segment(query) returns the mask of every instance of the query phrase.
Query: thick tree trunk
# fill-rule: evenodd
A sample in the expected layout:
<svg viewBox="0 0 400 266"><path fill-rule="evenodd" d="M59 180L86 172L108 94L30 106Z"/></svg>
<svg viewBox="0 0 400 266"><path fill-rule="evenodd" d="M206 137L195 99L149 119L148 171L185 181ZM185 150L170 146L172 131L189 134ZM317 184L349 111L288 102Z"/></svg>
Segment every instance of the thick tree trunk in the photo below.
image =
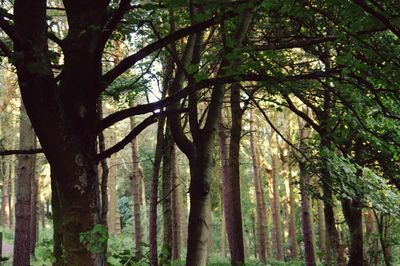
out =
<svg viewBox="0 0 400 266"><path fill-rule="evenodd" d="M361 203L354 200L346 199L342 199L342 207L344 216L347 224L349 228L350 236L350 244L349 259L348 266L364 266L363 246L363 242L362 211Z"/></svg>
<svg viewBox="0 0 400 266"><path fill-rule="evenodd" d="M207 261L208 241L210 231L209 230L210 227L208 218L208 213L210 210L209 203L210 205L210 182L212 171L212 152L211 145L209 144L199 148L198 156L196 156L194 160L190 160L191 179L190 186L190 207L188 231L188 241L187 245L188 251L186 261L186 266L205 266Z"/></svg>
<svg viewBox="0 0 400 266"><path fill-rule="evenodd" d="M15 1L14 9L15 29L27 45L19 42L15 43L15 51L24 55L16 63L19 84L23 100L32 123L40 141L45 154L51 166L52 178L52 190L56 191L57 198L53 198L53 207L58 205L59 210L54 219L56 234L60 238L55 240L56 246L62 241L62 257L60 252L56 253L58 266L64 262L69 265L92 265L96 263L98 257L90 253L85 245L80 242L80 234L91 230L99 221L99 196L98 185L96 144L97 126L96 101L97 95L101 88L101 56L102 46L95 43L100 44L101 32L85 31L89 25L102 25L108 6L102 1L93 2L89 13L85 7L87 3L80 1L64 1L65 6L68 10L69 32L65 43L68 48L64 50L64 62L62 74L57 82L54 78L48 51L48 37L46 15L46 0L37 1Z"/></svg>
<svg viewBox="0 0 400 266"><path fill-rule="evenodd" d="M15 214L16 216L15 235L13 257L13 265L17 266L22 265L30 265L31 237L31 187L35 174L35 155L18 155L18 169L16 187L16 210ZM23 105L21 105L20 122L20 142L19 146L21 150L28 149L35 149L36 137L28 117L26 115L25 109Z"/></svg>
<svg viewBox="0 0 400 266"><path fill-rule="evenodd" d="M313 223L313 219L311 202L311 198L309 190L311 185L311 178L309 174L306 169L306 162L303 158L299 160L300 176L300 183L301 199L302 217L302 221L303 233L306 264L308 266L315 266L317 265L314 242ZM301 141L301 150L306 151L306 142L309 137L308 132L308 127L306 126L302 128L300 137Z"/></svg>
<svg viewBox="0 0 400 266"><path fill-rule="evenodd" d="M172 169L171 167L172 173L171 171L172 179L172 213L172 260L176 260L180 259L182 244L182 223L181 225L182 219L182 204L181 181L179 180L178 157L175 143L172 147L171 159Z"/></svg>
<svg viewBox="0 0 400 266"><path fill-rule="evenodd" d="M65 261L62 256L63 256L62 237L63 233L62 232L62 220L60 210L60 203L58 193L58 189L56 185L54 184L56 179L52 178L51 180L52 184L51 204L52 208L53 226L53 256L54 256L56 260L54 264L55 265L65 265ZM49 214L49 210L47 210L47 214ZM49 204L46 206L49 207Z"/></svg>
<svg viewBox="0 0 400 266"><path fill-rule="evenodd" d="M137 140L135 137L131 142L131 151L133 167L133 171L131 179L131 184L133 200L133 205L134 227L135 249L135 255L138 260L142 257L142 244L143 238L141 213L140 194L141 196L140 185L141 180L143 177L143 171L140 165L138 155ZM130 117L130 121L131 129L135 128L135 121L134 117Z"/></svg>
<svg viewBox="0 0 400 266"><path fill-rule="evenodd" d="M253 164L253 177L256 196L256 214L258 246L257 248L259 256L260 261L265 264L267 261L267 244L266 246L267 239L266 235L267 231L265 207L265 195L263 189L262 182L260 174L259 159L259 154L258 154L255 134L254 119L255 119L253 110L251 110L250 117L250 143L251 153Z"/></svg>

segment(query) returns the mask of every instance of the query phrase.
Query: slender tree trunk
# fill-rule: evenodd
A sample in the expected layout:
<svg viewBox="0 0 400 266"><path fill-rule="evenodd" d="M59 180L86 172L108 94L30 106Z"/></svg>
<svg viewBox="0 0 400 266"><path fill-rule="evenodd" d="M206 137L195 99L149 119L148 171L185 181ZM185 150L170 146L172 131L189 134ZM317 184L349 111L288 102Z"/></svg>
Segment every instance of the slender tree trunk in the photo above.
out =
<svg viewBox="0 0 400 266"><path fill-rule="evenodd" d="M107 218L108 210L108 183L109 169L106 157L100 161L101 170L100 191L100 222L106 229L108 232L108 222ZM105 137L103 132L100 132L98 136L98 147L100 153L104 152L106 148ZM101 265L106 265L107 247L108 247L107 243L108 241L107 238L103 244L103 253L99 254L99 258ZM103 100L101 96L97 102L97 114L100 122L103 117Z"/></svg>
<svg viewBox="0 0 400 266"><path fill-rule="evenodd" d="M172 260L176 260L180 259L182 246L182 203L181 182L179 178L178 159L177 149L175 144L173 144L171 157L172 163L172 173L171 171L173 187L172 194L172 239L173 243L172 248Z"/></svg>
<svg viewBox="0 0 400 266"><path fill-rule="evenodd" d="M227 144L227 138L226 134L224 113L225 112L221 111L220 116L218 127L218 135L219 147L221 162L221 177L222 181L220 186L222 214L221 217L222 222L221 229L221 252L222 256L226 256L226 250L225 235L227 232L228 228L227 222L225 201L227 200L226 192L229 179L229 154Z"/></svg>
<svg viewBox="0 0 400 266"><path fill-rule="evenodd" d="M225 217L225 221L229 243L232 264L237 264L239 265L244 262L244 255L243 240L242 227L240 189L239 158L238 159L239 154L241 127L241 119L235 116L235 125L232 124L231 131L235 136L231 136L229 151L227 147L227 138L225 132L225 121L223 113L221 111L218 134L219 132L219 138L220 152L223 163L222 167L223 175L223 183L222 187L223 203ZM231 174L232 171L237 173L234 175ZM240 118L243 115L239 114Z"/></svg>
<svg viewBox="0 0 400 266"><path fill-rule="evenodd" d="M133 167L133 171L131 179L131 183L133 200L133 211L134 221L135 253L136 259L140 259L142 256L142 246L143 236L141 216L140 193L141 195L140 188L140 183L143 176L143 171L140 165L138 155L137 140L135 137L131 142L132 159ZM135 121L134 117L130 117L130 121L131 129L135 128Z"/></svg>
<svg viewBox="0 0 400 266"><path fill-rule="evenodd" d="M149 234L150 250L151 266L158 266L157 239L157 213L158 191L158 181L160 168L162 157L162 153L164 134L163 130L164 130L165 118L160 118L158 122L157 131L157 141L154 159L153 171L151 184L150 207L150 223Z"/></svg>
<svg viewBox="0 0 400 266"><path fill-rule="evenodd" d="M8 200L9 218L9 228L12 229L14 228L15 224L15 200L13 196L14 194L15 196L15 186L17 171L16 167L12 164L10 165L9 180L8 192L9 194Z"/></svg>
<svg viewBox="0 0 400 266"><path fill-rule="evenodd" d="M384 260L386 266L392 266L393 264L391 237L390 232L390 228L388 224L388 220L390 220L390 215L382 214L380 216L375 212L374 212L378 227L379 233L379 238L382 249L383 256Z"/></svg>
<svg viewBox="0 0 400 266"><path fill-rule="evenodd" d="M379 245L378 230L376 222L373 211L370 209L366 209L366 210L364 214L365 234L365 239L366 253L365 251L366 259L366 265L377 266L379 265L380 261L380 252Z"/></svg>
<svg viewBox="0 0 400 266"><path fill-rule="evenodd" d="M39 201L39 210L40 216L41 228L44 229L46 228L46 220L45 205L43 201Z"/></svg>
<svg viewBox="0 0 400 266"><path fill-rule="evenodd" d="M119 234L121 229L120 224L118 205L117 192L116 186L117 184L117 163L116 156L114 153L110 158L110 162L108 182L109 197L108 208L108 230L111 235ZM111 136L111 142L114 143L115 141L115 136L114 132Z"/></svg>
<svg viewBox="0 0 400 266"><path fill-rule="evenodd" d="M290 208L289 217L289 227L290 249L291 257L294 261L298 256L298 251L296 223L296 205L294 187L294 182L295 182L291 172L291 168L290 165L287 165L288 169L287 176L288 174L289 190L289 204Z"/></svg>
<svg viewBox="0 0 400 266"><path fill-rule="evenodd" d="M327 255L328 252L327 247L327 240L326 227L324 211L323 201L319 200L317 201L318 207L318 217L319 237L319 249L326 263L327 260L328 262Z"/></svg>
<svg viewBox="0 0 400 266"><path fill-rule="evenodd" d="M302 221L304 244L305 254L307 266L316 266L316 257L314 244L313 229L313 222L312 213L311 198L309 190L311 185L311 178L309 174L306 169L306 162L303 158L299 160L300 176L300 185L301 197L302 217ZM308 127L306 126L301 129L301 149L306 153L306 142L309 137L308 131Z"/></svg>
<svg viewBox="0 0 400 266"><path fill-rule="evenodd" d="M173 139L168 129L168 127L164 137L163 158L162 181L162 193L161 200L162 198L163 221L163 252L161 261L163 262L159 264L170 263L172 256L172 200L171 195L173 187L172 186L172 155Z"/></svg>
<svg viewBox="0 0 400 266"><path fill-rule="evenodd" d="M220 245L221 256L225 258L226 256L226 226L225 217L223 209L223 206L220 207L222 207L221 216L221 227L220 236L221 240Z"/></svg>
<svg viewBox="0 0 400 266"><path fill-rule="evenodd" d="M2 203L1 207L2 215L2 226L5 228L10 228L10 218L9 199L10 195L9 192L9 188L11 181L11 172L10 174L11 169L10 162L6 161L4 164L5 169L4 170L3 180L2 197Z"/></svg>
<svg viewBox="0 0 400 266"><path fill-rule="evenodd" d="M31 182L31 204L30 209L31 207L30 228L30 253L33 257L35 254L35 249L37 240L38 232L38 188L39 190L38 183L38 177L35 172L35 166L36 158L31 158L35 161L31 162L33 163L33 170ZM36 138L35 141L36 143Z"/></svg>
<svg viewBox="0 0 400 266"><path fill-rule="evenodd" d="M266 244L267 240L266 234L267 234L266 218L265 207L265 195L263 189L260 173L259 161L259 157L257 149L256 139L255 134L254 119L255 119L253 110L251 110L250 115L250 141L251 153L253 164L253 177L256 196L256 208L258 244L258 252L260 261L265 264L267 261L267 248Z"/></svg>
<svg viewBox="0 0 400 266"><path fill-rule="evenodd" d="M22 265L30 265L31 237L31 186L35 173L35 155L18 155L18 170L16 192L16 213L15 211L16 218L15 235L13 257L13 265L17 266ZM25 111L23 104L21 104L20 123L20 149L34 149L36 141L35 134Z"/></svg>
<svg viewBox="0 0 400 266"><path fill-rule="evenodd" d="M271 145L272 153L272 180L273 202L273 218L275 235L276 249L277 252L276 255L277 260L284 260L283 252L283 248L282 231L281 226L280 203L279 181L278 168L279 166L278 162L278 158L277 141L275 133L272 136L272 141Z"/></svg>

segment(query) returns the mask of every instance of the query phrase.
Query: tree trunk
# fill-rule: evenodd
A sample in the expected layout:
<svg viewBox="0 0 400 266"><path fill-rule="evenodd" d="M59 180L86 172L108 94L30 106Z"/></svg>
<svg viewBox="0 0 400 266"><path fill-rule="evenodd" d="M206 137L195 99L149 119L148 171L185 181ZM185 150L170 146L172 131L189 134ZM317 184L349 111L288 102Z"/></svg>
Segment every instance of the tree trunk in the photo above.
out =
<svg viewBox="0 0 400 266"><path fill-rule="evenodd" d="M301 199L302 217L302 221L303 233L306 264L308 266L316 266L316 257L314 244L313 221L312 214L311 197L309 192L311 184L311 178L309 174L306 169L306 162L304 158L301 158L299 162L300 174L300 183ZM301 131L301 137L300 135L301 143L301 149L305 152L307 151L306 142L309 137L308 130L309 130L307 126L304 126Z"/></svg>
<svg viewBox="0 0 400 266"><path fill-rule="evenodd" d="M162 198L163 221L163 243L162 247L163 252L160 264L162 265L170 263L171 259L172 251L172 200L171 195L173 187L172 186L172 155L173 139L168 129L168 127L164 137L163 158L162 181L162 193L161 200Z"/></svg>
<svg viewBox="0 0 400 266"><path fill-rule="evenodd" d="M291 257L294 261L298 256L298 246L297 242L296 221L296 205L294 187L295 187L294 183L295 181L292 175L290 165L288 165L288 171L289 193L289 204L290 208L289 219L289 229L290 247Z"/></svg>
<svg viewBox="0 0 400 266"><path fill-rule="evenodd" d="M35 160L32 162L33 164L31 184L31 204L30 208L31 212L30 223L30 253L33 257L35 254L35 249L37 240L38 232L38 188L39 190L38 183L38 177L35 172L36 168L35 165L36 159L34 155L32 159ZM36 138L35 141L36 143Z"/></svg>
<svg viewBox="0 0 400 266"><path fill-rule="evenodd" d="M349 259L348 266L361 266L364 264L363 247L363 242L362 219L362 210L361 203L354 200L346 199L342 199L342 207L344 216L347 224L349 228L350 236L350 244Z"/></svg>
<svg viewBox="0 0 400 266"><path fill-rule="evenodd" d="M111 235L115 235L121 232L119 212L118 206L117 191L116 187L117 183L117 163L116 156L114 153L110 158L110 162L108 182L109 197L108 206L108 230ZM114 143L115 141L115 133L112 133L111 138L111 142Z"/></svg>
<svg viewBox="0 0 400 266"><path fill-rule="evenodd" d="M258 242L258 252L260 261L265 264L267 261L267 248L266 244L267 240L266 234L267 234L266 216L265 209L265 195L263 189L262 182L260 174L259 161L259 155L257 149L256 139L255 134L254 119L255 119L253 110L251 110L250 117L250 141L251 153L253 164L253 177L256 196L256 215Z"/></svg>
<svg viewBox="0 0 400 266"><path fill-rule="evenodd" d="M381 252L379 248L378 228L377 227L376 221L374 215L373 210L367 208L364 214L365 234L365 239L366 253L365 251L366 259L366 265L377 266L379 265L380 261L380 256Z"/></svg>
<svg viewBox="0 0 400 266"><path fill-rule="evenodd" d="M90 13L85 6L89 4L85 1L64 1L69 23L68 36L65 40L64 61L62 73L56 81L52 69L48 46L48 29L46 11L46 1L42 0L25 2L19 0L14 3L14 12L15 30L24 42L16 42L14 46L16 52L23 55L16 64L19 86L26 109L47 158L51 166L52 178L52 190L56 191L53 203L54 207L58 205L59 211L54 220L57 235L63 236L55 240L56 245L62 238L63 256L57 252L57 262L59 266L65 263L69 265L94 265L97 261L97 256L89 252L86 245L80 243L80 234L91 230L99 221L99 196L97 166L96 139L98 129L97 125L96 100L104 86L101 82L102 76L102 44L103 32L87 30L90 25L96 27L104 24L104 20L107 10L107 4L103 1L90 2Z"/></svg>
<svg viewBox="0 0 400 266"><path fill-rule="evenodd" d="M100 223L105 227L108 233L108 222L107 218L108 210L108 184L109 168L106 157L100 161L101 170L100 191ZM105 137L103 131L98 134L98 143L99 153L105 152L106 148ZM108 247L107 242L108 242L107 238L103 244L103 251L99 255L99 260L101 260L101 265L106 265L107 247ZM103 117L103 99L104 98L100 97L97 102L97 114L100 122Z"/></svg>
<svg viewBox="0 0 400 266"><path fill-rule="evenodd" d="M383 256L384 260L386 266L392 266L393 264L392 247L389 220L390 222L390 215L385 214L381 214L380 216L375 212L374 212L378 227L379 233L379 238L382 249Z"/></svg>
<svg viewBox="0 0 400 266"><path fill-rule="evenodd" d="M31 237L31 187L35 174L35 155L18 155L18 169L16 189L16 209L15 213L16 217L15 234L13 257L13 265L17 266L20 265L30 265ZM35 149L36 137L30 122L26 115L24 106L21 103L20 122L20 142L19 146L21 150L28 149Z"/></svg>
<svg viewBox="0 0 400 266"><path fill-rule="evenodd" d="M273 219L275 235L276 251L276 256L277 260L284 260L283 252L283 248L282 231L281 226L280 203L279 180L278 169L279 165L278 160L277 138L275 132L272 136L271 148L272 150L272 184L273 200L272 204L273 214Z"/></svg>
<svg viewBox="0 0 400 266"><path fill-rule="evenodd" d="M61 221L62 223L62 219L60 211L60 203L59 199L57 186L53 183L55 183L55 179L53 178L51 179L52 185L51 204L52 208L53 226L53 254L56 260L54 264L55 265L65 265L65 261L62 256L63 256L62 237L63 237L62 226ZM49 214L49 209L47 213ZM46 206L49 207L49 204Z"/></svg>
<svg viewBox="0 0 400 266"><path fill-rule="evenodd" d="M180 259L182 243L182 223L181 225L182 217L182 199L181 186L182 188L181 181L179 180L178 157L175 143L172 147L171 161L172 167L171 175L172 175L172 231L172 260L178 260Z"/></svg>
<svg viewBox="0 0 400 266"><path fill-rule="evenodd" d="M143 235L141 222L142 222L141 218L141 214L140 195L141 195L140 186L141 179L143 178L143 171L140 165L138 155L137 140L135 137L131 142L131 151L133 167L133 171L131 179L131 184L133 200L133 206L134 226L135 248L135 255L137 259L141 259L142 255L142 244ZM135 121L134 117L130 117L130 121L131 129L135 128Z"/></svg>
<svg viewBox="0 0 400 266"><path fill-rule="evenodd" d="M4 173L3 177L2 198L1 210L2 214L2 226L5 228L10 228L10 218L9 199L10 195L9 192L9 188L11 181L11 167L12 167L10 162L6 161L4 164L4 170L3 168Z"/></svg>
<svg viewBox="0 0 400 266"><path fill-rule="evenodd" d="M9 179L8 193L9 195L8 199L9 219L9 228L12 229L15 227L15 198L12 196L15 195L15 185L17 173L17 170L15 165L11 164L10 166Z"/></svg>
<svg viewBox="0 0 400 266"><path fill-rule="evenodd" d="M212 168L212 152L211 145L207 144L202 147L198 147L199 149L198 155L192 160L190 160L191 179L190 186L190 207L188 231L188 241L187 245L188 251L186 261L187 266L205 266L207 261L208 241L210 231L209 230L210 226L207 217L210 210L209 203L210 205L210 183Z"/></svg>
<svg viewBox="0 0 400 266"><path fill-rule="evenodd" d="M326 225L324 211L323 201L321 200L317 200L318 208L318 217L319 237L319 249L326 263L328 261L327 256L328 251L327 246L327 242Z"/></svg>

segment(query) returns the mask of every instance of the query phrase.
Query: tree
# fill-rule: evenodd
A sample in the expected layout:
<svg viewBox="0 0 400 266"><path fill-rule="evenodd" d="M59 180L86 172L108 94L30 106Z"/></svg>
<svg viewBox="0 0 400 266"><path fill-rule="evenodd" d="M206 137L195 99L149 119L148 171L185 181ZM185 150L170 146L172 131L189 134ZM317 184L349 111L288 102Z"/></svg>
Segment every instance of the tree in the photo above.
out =
<svg viewBox="0 0 400 266"><path fill-rule="evenodd" d="M1 50L7 56L12 58L17 71L21 95L44 152L51 166L54 203L55 243L57 263L63 264L60 245L62 245L67 264L78 264L93 265L97 259L88 252L85 246L80 243L79 237L81 233L91 230L99 220L97 181L96 167L99 158L107 157L125 145L147 125L156 121L154 116L136 129L122 142L100 155L96 155L96 137L99 132L113 123L126 117L120 113L112 119L104 120L99 124L97 120L96 103L101 93L119 76L140 60L155 51L176 40L217 23L219 19L215 17L198 23L194 26L179 30L169 36L153 43L136 53L123 59L118 65L103 75L102 64L102 56L105 46L126 13L132 11L129 1L121 1L118 6L113 6L109 9L109 1L67 1L63 2L68 21L68 36L62 40L53 33L48 32L46 9L46 1L16 1L13 6L14 14L2 13L1 20L1 28L13 42L14 51L2 42ZM48 42L48 37L61 47L64 57L61 75L56 77L53 70ZM128 116L162 107L167 103L162 101L161 104L129 109ZM10 23L10 17L14 23Z"/></svg>
<svg viewBox="0 0 400 266"><path fill-rule="evenodd" d="M18 172L16 184L17 191L16 192L16 215L15 236L13 258L13 265L29 265L31 252L33 246L31 240L33 230L32 230L31 225L32 211L37 211L31 209L31 198L32 194L31 189L31 185L34 181L35 177L35 155L18 155ZM20 125L20 149L34 149L36 146L36 137L32 127L25 113L25 108L21 104ZM34 224L35 228L36 230L36 224Z"/></svg>
<svg viewBox="0 0 400 266"><path fill-rule="evenodd" d="M267 225L265 195L262 182L260 165L259 160L259 154L257 148L257 144L255 135L255 126L254 128L255 121L255 117L254 112L252 109L250 112L250 142L251 150L253 165L253 174L254 184L256 195L256 215L258 242L258 246L257 248L260 260L263 264L267 262L267 239L268 241L267 232Z"/></svg>

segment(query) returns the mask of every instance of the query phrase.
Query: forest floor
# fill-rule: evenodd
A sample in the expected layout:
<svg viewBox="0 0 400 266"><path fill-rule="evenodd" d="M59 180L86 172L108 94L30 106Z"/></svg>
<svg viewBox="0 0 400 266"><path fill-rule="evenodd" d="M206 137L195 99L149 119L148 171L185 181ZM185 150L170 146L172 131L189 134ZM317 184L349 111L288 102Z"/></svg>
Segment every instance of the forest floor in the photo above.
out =
<svg viewBox="0 0 400 266"><path fill-rule="evenodd" d="M5 256L6 256L13 252L13 245L11 245L3 241L2 246L2 255Z"/></svg>

